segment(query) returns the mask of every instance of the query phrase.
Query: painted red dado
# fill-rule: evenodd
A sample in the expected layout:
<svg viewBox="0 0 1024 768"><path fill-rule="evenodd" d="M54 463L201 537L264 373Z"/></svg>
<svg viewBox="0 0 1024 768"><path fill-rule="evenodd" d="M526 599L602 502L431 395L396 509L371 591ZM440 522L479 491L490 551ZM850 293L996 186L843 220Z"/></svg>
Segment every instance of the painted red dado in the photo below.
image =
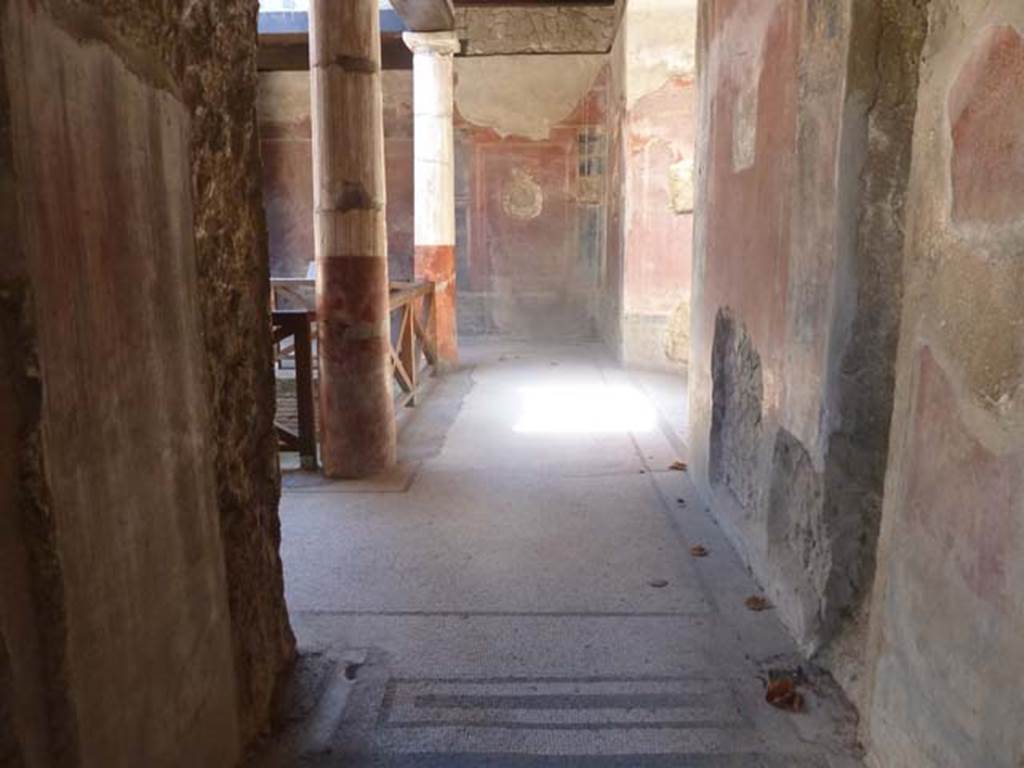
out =
<svg viewBox="0 0 1024 768"><path fill-rule="evenodd" d="M357 255L326 257L320 264L321 279L317 299L317 311L320 340L320 381L321 413L330 413L334 418L321 421L321 439L326 473L332 476L341 471L350 476L358 476L389 463L393 449L392 422L382 420L379 415L390 406L391 391L390 348L388 338L380 332L387 321L387 264L384 258ZM345 457L337 466L329 465L329 457Z"/></svg>
<svg viewBox="0 0 1024 768"><path fill-rule="evenodd" d="M344 317L347 328L363 324L376 326L386 320L387 294L386 263L383 259L360 255L325 256L320 265L320 283L318 317L327 322L336 317Z"/></svg>
<svg viewBox="0 0 1024 768"><path fill-rule="evenodd" d="M458 335L456 313L457 292L455 262L455 245L442 245L440 246L415 246L415 271L417 279L429 280L435 284L434 309L434 328L438 358L440 365L450 367L458 364Z"/></svg>
<svg viewBox="0 0 1024 768"><path fill-rule="evenodd" d="M929 348L924 346L918 354L916 398L911 424L912 436L907 453L909 464L907 472L905 501L908 518L922 539L930 541L935 555L948 561L971 591L979 598L995 605L1013 597L1007 590L1007 572L1019 532L1018 512L1024 499L1024 476L1021 471L1024 455L998 456L974 437L963 420L960 406L951 382Z"/></svg>
<svg viewBox="0 0 1024 768"><path fill-rule="evenodd" d="M953 145L951 168L953 195L953 218L955 222L1000 225L1024 219L1024 38L1014 26L1004 25L992 27L983 32L973 54L958 76L949 96L949 111Z"/></svg>

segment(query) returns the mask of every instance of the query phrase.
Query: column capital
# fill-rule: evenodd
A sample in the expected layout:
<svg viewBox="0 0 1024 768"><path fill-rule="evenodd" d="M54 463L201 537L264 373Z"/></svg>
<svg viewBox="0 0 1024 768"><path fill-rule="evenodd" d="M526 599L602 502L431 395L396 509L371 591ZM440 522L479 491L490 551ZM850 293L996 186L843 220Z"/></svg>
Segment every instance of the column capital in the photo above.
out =
<svg viewBox="0 0 1024 768"><path fill-rule="evenodd" d="M461 51L461 43L454 31L426 32L413 32L407 31L402 34L404 44L415 54L436 55L453 55Z"/></svg>

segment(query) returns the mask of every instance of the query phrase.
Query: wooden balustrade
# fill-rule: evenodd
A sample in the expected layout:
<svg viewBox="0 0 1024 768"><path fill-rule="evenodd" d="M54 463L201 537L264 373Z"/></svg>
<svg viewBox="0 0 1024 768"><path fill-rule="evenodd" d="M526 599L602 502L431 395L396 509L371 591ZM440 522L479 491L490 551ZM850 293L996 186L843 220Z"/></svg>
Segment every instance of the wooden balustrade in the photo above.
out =
<svg viewBox="0 0 1024 768"><path fill-rule="evenodd" d="M419 395L421 371L420 354L425 358L427 368L436 366L436 347L433 333L434 323L434 286L431 282L404 283L392 282L390 293L390 307L394 328L395 314L399 313L397 343L392 343L391 356L394 375L403 393L399 398L399 405L416 406Z"/></svg>
<svg viewBox="0 0 1024 768"><path fill-rule="evenodd" d="M290 353L295 363L295 381L297 420L297 428L294 432L279 423L275 423L280 447L284 450L299 452L302 469L313 470L317 469L316 426L313 376L312 331L312 313L305 310L274 310L272 314L274 345L278 347L287 340L291 340Z"/></svg>

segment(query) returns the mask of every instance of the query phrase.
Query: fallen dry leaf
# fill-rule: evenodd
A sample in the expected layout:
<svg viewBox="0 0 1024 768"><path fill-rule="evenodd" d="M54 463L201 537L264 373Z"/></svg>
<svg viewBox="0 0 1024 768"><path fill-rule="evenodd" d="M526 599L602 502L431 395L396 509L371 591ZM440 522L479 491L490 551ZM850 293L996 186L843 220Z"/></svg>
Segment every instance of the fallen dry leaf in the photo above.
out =
<svg viewBox="0 0 1024 768"><path fill-rule="evenodd" d="M795 682L791 677L783 676L770 679L766 688L766 701L771 705L779 709L796 713L803 712L805 702L802 694L797 691Z"/></svg>
<svg viewBox="0 0 1024 768"><path fill-rule="evenodd" d="M780 676L769 679L766 688L766 701L773 703L792 694L796 688L794 680L787 676Z"/></svg>
<svg viewBox="0 0 1024 768"><path fill-rule="evenodd" d="M688 465L685 461L677 460L672 463L669 467L669 470L686 472L688 469Z"/></svg>
<svg viewBox="0 0 1024 768"><path fill-rule="evenodd" d="M768 610L772 607L770 602L764 597L757 594L746 599L745 604L748 609L752 611L759 612Z"/></svg>
<svg viewBox="0 0 1024 768"><path fill-rule="evenodd" d="M699 545L695 545L690 548L690 554L694 557L700 558L707 557L709 552L705 546Z"/></svg>

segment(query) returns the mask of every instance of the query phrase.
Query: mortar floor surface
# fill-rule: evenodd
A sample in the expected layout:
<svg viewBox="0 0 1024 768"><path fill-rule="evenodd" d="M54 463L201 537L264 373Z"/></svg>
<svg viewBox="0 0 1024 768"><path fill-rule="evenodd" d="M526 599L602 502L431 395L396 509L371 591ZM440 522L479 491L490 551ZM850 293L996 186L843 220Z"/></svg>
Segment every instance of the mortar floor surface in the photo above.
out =
<svg viewBox="0 0 1024 768"><path fill-rule="evenodd" d="M766 704L763 679L772 669L793 669L801 660L773 611L751 613L743 602L759 589L697 498L686 473L668 468L684 455L685 379L623 371L597 343L549 345L480 341L464 345L461 368L434 381L419 407L400 414L400 465L386 476L362 482L332 482L311 473L284 472L281 517L287 599L301 655L280 707L277 732L254 752L253 766L396 766L476 768L673 766L795 768L857 765L854 718L828 682L813 676L804 689L808 711L794 715ZM689 549L700 544L710 556L695 559Z"/></svg>

